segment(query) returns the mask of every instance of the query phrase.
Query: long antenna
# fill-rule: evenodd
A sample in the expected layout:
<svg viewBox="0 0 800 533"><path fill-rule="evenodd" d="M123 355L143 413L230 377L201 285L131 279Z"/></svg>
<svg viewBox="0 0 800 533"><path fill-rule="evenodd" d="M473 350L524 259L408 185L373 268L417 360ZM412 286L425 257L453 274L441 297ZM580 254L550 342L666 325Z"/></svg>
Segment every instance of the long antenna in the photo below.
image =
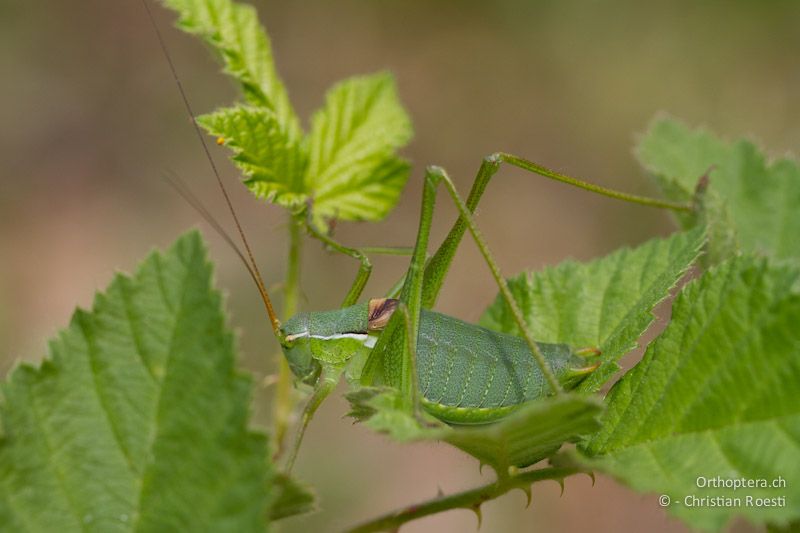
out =
<svg viewBox="0 0 800 533"><path fill-rule="evenodd" d="M244 254L232 238L205 206L199 198L197 198L191 190L180 177L171 172L162 174L163 179L214 229L225 241L241 260L253 279L256 280L256 275Z"/></svg>
<svg viewBox="0 0 800 533"><path fill-rule="evenodd" d="M140 0L146 11L152 27L156 35L163 55L167 62L174 81L178 89L185 108L190 117L193 127L203 149L233 219L249 260L248 270L256 284L268 314L275 336L280 337L280 323L274 310L263 280L246 237L222 179L211 155L203 134L194 117L195 116L163 37L159 29L154 16L146 0ZM197 209L209 222L213 219L204 207L200 204L201 209ZM233 241L222 231L222 235L231 245ZM182 195L186 199L185 188L176 187L179 192L183 191ZM234 248L244 261L244 257L234 244ZM212 222L213 227L219 231L220 225Z"/></svg>

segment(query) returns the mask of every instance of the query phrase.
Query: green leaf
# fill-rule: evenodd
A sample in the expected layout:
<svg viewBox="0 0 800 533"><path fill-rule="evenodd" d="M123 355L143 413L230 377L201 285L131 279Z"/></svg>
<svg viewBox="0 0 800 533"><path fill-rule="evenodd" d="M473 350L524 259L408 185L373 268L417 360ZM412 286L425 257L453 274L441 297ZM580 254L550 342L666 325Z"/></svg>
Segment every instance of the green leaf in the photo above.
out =
<svg viewBox="0 0 800 533"><path fill-rule="evenodd" d="M800 516L800 405L797 395L800 387L800 294L797 289L800 267L771 267L766 261L747 257L728 261L687 285L674 302L672 320L664 332L650 345L642 361L616 384L608 396L603 428L585 447L586 453L595 457L589 463L637 490L667 494L674 503L668 509L694 527L719 530L733 515L741 515L756 523L771 522L783 524ZM785 480L785 488L698 488L697 478L704 478ZM742 497L741 507L686 506L685 497ZM750 507L744 497L767 498L785 497L785 507Z"/></svg>
<svg viewBox="0 0 800 533"><path fill-rule="evenodd" d="M443 440L473 456L483 464L490 465L501 477L507 474L509 467L525 467L554 454L564 442L585 435L591 434L599 428L598 417L603 405L591 397L566 394L526 403L507 417L496 423L472 426L447 426L426 413L422 413L423 420L419 420L407 411L396 389L364 387L347 394L353 408L349 414L374 431L387 434L395 440L402 442L430 440Z"/></svg>
<svg viewBox="0 0 800 533"><path fill-rule="evenodd" d="M0 444L0 524L8 531L263 531L271 498L272 473L266 436L247 430L252 379L236 370L233 336L226 328L219 294L211 288L212 268L199 235L194 232L180 238L166 254L152 253L132 278L117 274L106 292L97 295L91 311L76 310L69 326L50 343L50 355L38 368L24 363L11 372L3 387L2 419L3 435Z"/></svg>
<svg viewBox="0 0 800 533"><path fill-rule="evenodd" d="M314 114L310 136L305 139L284 87L275 70L269 39L257 20L256 12L251 6L224 0L164 0L164 4L180 13L179 25L183 30L201 37L220 54L227 72L239 81L252 108L237 107L201 117L200 122L212 133L221 137L234 151L234 162L245 173L247 186L259 197L294 210L303 207L310 198L313 202L313 222L322 231L327 231L327 220L372 221L384 218L397 202L408 177L410 165L396 154L397 149L408 143L412 133L410 121L397 96L393 78L387 73L351 78L336 85L328 92L324 107Z"/></svg>
<svg viewBox="0 0 800 533"><path fill-rule="evenodd" d="M310 159L306 179L308 190L313 194L315 223L324 229L324 220L330 218L346 220L378 220L385 216L396 203L408 177L409 165L395 155L395 151L407 143L412 134L410 121L398 99L393 78L387 73L351 78L339 83L329 90L324 107L315 113L309 138Z"/></svg>
<svg viewBox="0 0 800 533"><path fill-rule="evenodd" d="M721 250L720 255L728 256L732 254L728 232L733 231L739 247L744 251L779 258L800 258L800 168L796 160L783 158L768 162L762 152L750 141L725 142L702 129L692 130L680 122L663 118L654 121L638 147L637 153L641 162L654 176L666 195L675 200L685 201L691 198L698 179L713 167L709 175L709 187L710 201L706 203L707 217L712 221L722 219L710 234L713 249ZM691 224L693 219L683 219L684 225Z"/></svg>
<svg viewBox="0 0 800 533"><path fill-rule="evenodd" d="M789 523L780 525L769 524L767 528L767 533L800 533L800 520Z"/></svg>
<svg viewBox="0 0 800 533"><path fill-rule="evenodd" d="M664 299L696 258L704 241L704 232L699 227L689 232L676 234L666 239L654 239L634 249L623 248L605 257L586 263L567 261L539 272L524 273L509 280L509 287L519 305L534 338L542 342L566 343L576 348L597 347L602 351L600 367L580 384L580 390L596 392L618 369L617 360L637 346L637 340L653 321L652 309ZM521 335L504 301L499 295L481 318L481 325L506 333Z"/></svg>
<svg viewBox="0 0 800 533"><path fill-rule="evenodd" d="M198 122L211 134L219 137L234 153L233 160L246 177L245 183L257 197L291 208L303 207L307 199L303 176L307 162L306 152L299 143L288 140L282 131L275 115L269 109L238 106L219 110L213 113L199 117Z"/></svg>
<svg viewBox="0 0 800 533"><path fill-rule="evenodd" d="M602 404L594 398L575 394L563 394L556 397L550 397L528 403L507 417L495 424L459 427L445 437L446 441L475 457L483 464L488 464L499 473L507 472L510 466L523 467L528 466L554 454L564 442L593 433L600 427L598 417L602 410Z"/></svg>
<svg viewBox="0 0 800 533"><path fill-rule="evenodd" d="M221 58L225 66L225 71L240 83L247 100L252 105L265 108L273 112L284 138L291 142L300 142L303 133L284 86L276 72L269 38L258 20L256 11L252 6L225 0L162 0L165 5L179 13L179 28L204 39Z"/></svg>
<svg viewBox="0 0 800 533"><path fill-rule="evenodd" d="M277 520L301 514L305 514L317 511L315 495L311 490L285 474L281 473L276 475L274 482L274 487L276 494L270 508L269 516L271 520Z"/></svg>
<svg viewBox="0 0 800 533"><path fill-rule="evenodd" d="M405 408L406 404L396 389L388 387L359 387L347 394L347 398L351 404L351 411L347 414L374 431L387 434L396 441L405 442L424 440L442 440L452 429L426 413L421 413L422 421L416 418Z"/></svg>

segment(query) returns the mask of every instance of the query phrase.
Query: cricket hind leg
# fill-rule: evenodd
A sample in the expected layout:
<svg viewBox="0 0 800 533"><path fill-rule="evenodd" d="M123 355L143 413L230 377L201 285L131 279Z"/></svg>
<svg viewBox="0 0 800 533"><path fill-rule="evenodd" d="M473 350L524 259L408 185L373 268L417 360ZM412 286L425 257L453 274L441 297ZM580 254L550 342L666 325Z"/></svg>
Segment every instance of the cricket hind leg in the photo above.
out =
<svg viewBox="0 0 800 533"><path fill-rule="evenodd" d="M472 236L493 276L502 296L510 310L516 324L521 332L522 336L548 384L552 393L557 394L561 393L562 389L552 370L529 332L527 324L518 306L509 289L506 281L502 274L474 220L472 212L459 195L454 184L442 167L431 166L427 169L425 178L426 188L431 187L434 192L439 183L444 184L446 189L457 208L466 228ZM419 296L420 308L422 301L422 286L419 286Z"/></svg>
<svg viewBox="0 0 800 533"><path fill-rule="evenodd" d="M401 301L407 306L406 329L405 334L409 342L401 343L398 336L403 333L397 330L396 318L387 327L366 364L362 376L362 384L369 385L381 380L398 388L406 407L419 413L418 380L416 373L416 341L418 337L421 309L427 304L433 302L456 249L465 231L469 230L486 262L536 362L541 369L553 393L561 393L561 387L541 352L528 331L527 325L483 237L476 226L472 214L490 179L496 172L503 159L499 154L484 159L466 205L459 195L452 181L441 167L430 167L426 170L419 227L415 247L400 296ZM426 255L435 204L437 186L443 183L459 211L459 218L443 244L430 260L426 262ZM396 355L402 349L402 358Z"/></svg>
<svg viewBox="0 0 800 533"><path fill-rule="evenodd" d="M620 200L645 206L688 212L693 211L693 206L625 193L597 185L560 173L528 160L506 153L499 152L484 158L473 182L472 187L465 203L468 213L474 212L490 180L498 171L501 164L505 163L538 175L598 194ZM449 269L458 246L467 228L465 216L459 216L441 245L426 264L422 303L424 308L432 308L440 291L446 274Z"/></svg>
<svg viewBox="0 0 800 533"><path fill-rule="evenodd" d="M403 318L394 318L387 327L367 360L361 378L362 385L373 385L380 381L397 387L407 408L419 414L418 379L416 373L416 348L422 307L432 307L464 232L469 230L480 250L536 362L542 371L553 393L561 393L561 387L528 330L527 325L502 275L474 221L472 214L490 180L504 162L561 182L607 196L644 205L679 210L691 210L691 207L627 194L602 187L564 175L523 159L508 154L498 153L484 159L466 203L460 197L452 181L442 168L428 167L425 177L419 227L411 261L400 292L400 299L405 307ZM459 212L459 217L443 243L430 259L426 257L437 188L440 183L444 183ZM399 330L398 320L405 320L405 331ZM407 342L400 342L400 335L404 335ZM402 349L402 358L396 355Z"/></svg>

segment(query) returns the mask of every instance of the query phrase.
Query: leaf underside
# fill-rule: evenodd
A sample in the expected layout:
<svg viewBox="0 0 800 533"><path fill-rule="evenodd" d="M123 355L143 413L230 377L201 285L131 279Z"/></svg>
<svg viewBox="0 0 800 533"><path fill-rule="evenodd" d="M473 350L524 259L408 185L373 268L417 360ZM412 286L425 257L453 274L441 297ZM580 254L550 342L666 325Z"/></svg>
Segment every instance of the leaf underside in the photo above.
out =
<svg viewBox="0 0 800 533"><path fill-rule="evenodd" d="M554 398L545 398L522 405L517 411L495 423L471 426L448 426L424 413L422 422L406 410L396 390L364 387L347 394L353 410L349 414L374 431L386 434L395 440L402 442L440 440L447 442L478 459L479 463L489 465L500 475L506 475L510 466L523 467L528 466L554 454L563 443L594 432L599 428L598 418L603 406L596 400L590 397L567 394Z"/></svg>
<svg viewBox="0 0 800 533"><path fill-rule="evenodd" d="M301 514L305 514L317 511L316 498L312 490L283 473L280 473L275 476L274 482L275 496L271 504L269 516L271 520L277 520Z"/></svg>
<svg viewBox="0 0 800 533"><path fill-rule="evenodd" d="M697 257L705 237L701 227L688 232L675 234L665 239L654 239L634 249L624 248L599 259L584 263L567 261L539 272L528 272L508 280L509 287L524 316L528 327L534 338L542 342L566 343L576 348L594 347L602 350L601 367L583 381L578 388L582 391L597 391L618 369L617 360L637 346L637 340L653 321L652 309L665 298ZM485 312L479 324L514 336L521 334L504 300L499 294L495 301Z"/></svg>
<svg viewBox="0 0 800 533"><path fill-rule="evenodd" d="M661 336L650 345L641 362L617 383L608 396L603 428L585 447L585 452L592 457L588 464L612 475L636 490L668 494L674 503L669 510L695 528L719 529L734 515L743 515L755 523L772 522L783 524L800 516L800 404L796 399L800 384L800 300L798 290L799 268L771 266L764 260L745 257L725 262L686 286L673 305L673 319ZM787 498L785 507L688 507L681 502L690 495L703 496ZM697 488L697 476L752 479L785 479L785 488L749 488L736 491L730 488Z"/></svg>
<svg viewBox="0 0 800 533"><path fill-rule="evenodd" d="M795 159L785 158L769 161L758 147L748 141L725 142L703 129L693 130L675 120L662 118L654 121L637 147L637 155L643 166L651 172L666 195L675 200L687 202L692 196L699 177L709 172L709 188L704 217L711 222L710 236L713 253L721 260L739 250L781 259L800 259L800 178L800 167ZM684 225L693 223L695 219L683 218Z"/></svg>
<svg viewBox="0 0 800 533"><path fill-rule="evenodd" d="M475 457L483 464L488 464L498 472L506 472L510 466L523 467L528 466L554 454L563 443L594 432L600 427L598 417L602 411L602 404L594 398L575 394L564 394L530 402L497 423L485 426L461 427L446 436L446 441Z"/></svg>
<svg viewBox="0 0 800 533"><path fill-rule="evenodd" d="M247 430L252 380L236 370L233 337L226 327L219 294L211 288L212 269L199 234L192 232L179 239L166 254L152 253L132 277L117 275L106 292L97 295L91 311L76 310L71 322L50 344L50 355L38 368L25 363L14 369L3 385L2 421L4 434L0 443L0 523L6 531L263 531L271 498L272 471L268 459L268 443L264 435Z"/></svg>

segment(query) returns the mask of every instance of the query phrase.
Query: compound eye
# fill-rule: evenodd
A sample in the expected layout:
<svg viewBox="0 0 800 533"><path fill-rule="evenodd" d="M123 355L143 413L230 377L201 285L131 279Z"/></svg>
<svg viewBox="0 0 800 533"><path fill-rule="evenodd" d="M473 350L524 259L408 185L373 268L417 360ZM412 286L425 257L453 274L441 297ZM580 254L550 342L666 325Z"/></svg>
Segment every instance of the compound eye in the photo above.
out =
<svg viewBox="0 0 800 533"><path fill-rule="evenodd" d="M299 333L290 335L286 335L284 336L284 340L287 344L291 344L295 342L297 340L308 336L308 332L303 332Z"/></svg>
<svg viewBox="0 0 800 533"><path fill-rule="evenodd" d="M386 327L392 315L399 304L399 299L382 298L380 299L373 299L368 302L368 329L371 331L379 331Z"/></svg>

